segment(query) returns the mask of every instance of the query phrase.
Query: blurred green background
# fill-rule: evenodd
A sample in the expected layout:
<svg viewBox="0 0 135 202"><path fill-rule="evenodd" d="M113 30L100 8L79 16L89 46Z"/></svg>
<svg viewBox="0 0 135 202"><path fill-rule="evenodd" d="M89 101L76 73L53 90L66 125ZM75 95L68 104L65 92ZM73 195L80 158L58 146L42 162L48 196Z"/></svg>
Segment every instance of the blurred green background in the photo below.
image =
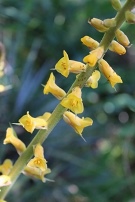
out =
<svg viewBox="0 0 135 202"><path fill-rule="evenodd" d="M56 182L48 182L44 184L40 181L31 179L25 176L21 175L16 183L6 198L8 202L27 202L31 201L38 202L114 202L135 202L135 98L135 57L135 26L124 23L122 29L128 36L132 45L124 56L119 56L109 51L105 57L108 62L123 79L123 84L116 85L116 91L112 89L103 76L100 81L98 89L85 88L83 91L83 97L85 110L82 116L90 116L94 122L93 126L85 129L83 135L87 142L85 142L75 133L73 129L62 120L50 135L44 144L45 152L45 156L48 162L48 166L53 172L46 177ZM5 158L11 158L14 162L18 156L12 145L3 145L6 128L9 127L9 123L18 122L18 119L28 111L33 116L37 116L42 114L46 111L52 112L58 102L52 95L42 95L43 88L40 84L45 84L51 71L50 70L63 55L63 50L66 50L69 55L70 59L81 61L83 57L90 51L79 41L82 36L88 35L99 41L101 40L103 34L98 32L87 23L88 19L94 17L102 19L114 17L116 13L113 9L109 0L100 1L84 0L25 0L21 1L13 0L0 0L0 41L5 44L6 52L6 65L4 71L4 75L0 79L0 84L7 85L12 85L11 89L0 93L0 158L2 163ZM67 91L75 78L75 75L70 75L67 80L55 71L56 83ZM34 134L30 134L24 131L22 127L14 126L19 137L28 145Z"/></svg>

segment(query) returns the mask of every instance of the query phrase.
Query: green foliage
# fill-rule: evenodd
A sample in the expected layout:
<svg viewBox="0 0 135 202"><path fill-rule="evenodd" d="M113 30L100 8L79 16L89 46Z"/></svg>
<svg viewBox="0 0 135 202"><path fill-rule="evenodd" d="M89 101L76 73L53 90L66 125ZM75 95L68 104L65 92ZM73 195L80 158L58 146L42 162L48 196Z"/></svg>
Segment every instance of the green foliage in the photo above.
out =
<svg viewBox="0 0 135 202"><path fill-rule="evenodd" d="M68 126L62 120L58 125L44 144L45 150L45 156L48 162L48 167L52 169L52 173L48 176L56 182L47 182L46 184L21 176L6 199L13 202L17 198L18 202L27 202L31 200L39 202L45 201L50 202L65 202L69 201L74 202L98 202L112 202L116 201L129 202L135 198L134 190L135 186L135 154L134 150L135 144L135 128L134 124L135 116L135 103L134 76L135 72L134 67L134 32L135 26L124 24L123 29L128 35L130 40L133 44L131 48L127 50L127 54L119 57L115 54L108 52L105 57L113 68L120 74L124 82L116 87L116 91L114 91L102 76L97 90L89 89L84 89L83 93L83 97L85 108L84 116L90 116L94 121L93 126L84 130L84 136L87 142L83 142L81 138L74 133L73 129ZM7 59L7 64L5 70L5 74L1 83L12 84L12 89L0 94L0 109L1 148L0 159L9 158L16 160L17 155L12 146L2 145L8 123L17 122L20 117L28 111L34 116L40 115L46 111L52 112L58 101L50 95L46 96L41 93L43 89L41 84L45 84L51 69L62 55L63 49L67 51L71 59L81 60L89 50L81 44L80 39L85 35L89 35L99 41L101 40L102 34L95 31L87 22L89 18L94 17L103 19L114 17L116 12L113 10L109 1L89 0L82 1L60 0L38 0L21 1L11 0L3 0L0 5L1 27L1 40L6 45ZM54 72L57 78L57 83L67 91L75 77L72 75L66 80L56 72ZM28 144L32 136L19 127L15 127L18 136Z"/></svg>

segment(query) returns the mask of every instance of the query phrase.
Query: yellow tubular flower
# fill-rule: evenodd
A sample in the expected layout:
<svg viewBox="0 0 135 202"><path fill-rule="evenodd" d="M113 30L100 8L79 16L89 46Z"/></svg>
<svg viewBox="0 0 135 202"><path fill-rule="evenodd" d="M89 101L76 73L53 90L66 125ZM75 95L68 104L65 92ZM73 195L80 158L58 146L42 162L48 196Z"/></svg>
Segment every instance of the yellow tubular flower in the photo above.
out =
<svg viewBox="0 0 135 202"><path fill-rule="evenodd" d="M88 48L92 49L92 50L97 48L99 45L99 43L95 40L92 38L88 36L85 36L81 38L82 43L88 47Z"/></svg>
<svg viewBox="0 0 135 202"><path fill-rule="evenodd" d="M78 74L82 72L85 72L86 70L86 65L83 63L78 61L70 60L69 61L69 71L72 73Z"/></svg>
<svg viewBox="0 0 135 202"><path fill-rule="evenodd" d="M113 40L110 45L109 47L109 51L110 50L120 55L122 55L126 53L126 51L125 47L121 45L121 44L114 40Z"/></svg>
<svg viewBox="0 0 135 202"><path fill-rule="evenodd" d="M98 81L100 78L100 72L97 70L95 70L89 78L86 83L86 86L89 87L93 88L94 89L98 87Z"/></svg>
<svg viewBox="0 0 135 202"><path fill-rule="evenodd" d="M42 172L39 168L26 166L23 172L22 173L28 176L33 177L39 179L43 182L46 182L46 178L43 176L50 173L52 171L48 168L44 171Z"/></svg>
<svg viewBox="0 0 135 202"><path fill-rule="evenodd" d="M10 159L6 159L3 163L3 164L0 165L0 173L2 173L4 175L8 175L11 170L13 166L13 164L11 160Z"/></svg>
<svg viewBox="0 0 135 202"><path fill-rule="evenodd" d="M83 62L88 63L90 67L94 67L99 59L101 58L104 52L104 48L102 47L98 47L98 48L90 52L91 53L83 58Z"/></svg>
<svg viewBox="0 0 135 202"><path fill-rule="evenodd" d="M6 144L11 143L16 149L19 155L22 155L20 154L26 150L26 146L25 145L18 137L13 134L15 134L15 130L14 132L13 128L7 128L6 134L6 138L5 138L3 143Z"/></svg>
<svg viewBox="0 0 135 202"><path fill-rule="evenodd" d="M27 114L21 117L19 120L20 125L22 125L25 129L27 131L31 133L34 131L35 127L34 117L30 116L29 112L27 112Z"/></svg>
<svg viewBox="0 0 135 202"><path fill-rule="evenodd" d="M93 120L92 119L88 117L84 118L85 117L81 118L80 118L71 112L67 111L65 113L64 111L63 117L64 121L73 127L77 134L78 133L82 138L82 133L84 128L88 126L91 126L93 124Z"/></svg>
<svg viewBox="0 0 135 202"><path fill-rule="evenodd" d="M123 82L120 76L116 74L116 73L104 59L102 59L98 62L99 68L100 70L109 81L112 87L114 88L114 86L118 83L123 83Z"/></svg>
<svg viewBox="0 0 135 202"><path fill-rule="evenodd" d="M123 32L119 29L117 29L115 33L116 38L118 42L122 45L126 47L129 46L130 42L128 38L124 32Z"/></svg>
<svg viewBox="0 0 135 202"><path fill-rule="evenodd" d="M63 75L63 76L68 77L69 73L69 59L68 55L64 49L63 53L64 57L63 57L56 63L55 67L56 71L57 71Z"/></svg>
<svg viewBox="0 0 135 202"><path fill-rule="evenodd" d="M7 175L0 175L0 187L7 186L11 184L12 183L10 177Z"/></svg>
<svg viewBox="0 0 135 202"><path fill-rule="evenodd" d="M28 111L27 114L23 116L19 119L19 123L18 124L16 123L14 124L21 125L25 128L25 130L31 133L35 130L33 129L47 129L47 123L45 119L42 118L44 117L37 117L35 118L31 116L30 115Z"/></svg>
<svg viewBox="0 0 135 202"><path fill-rule="evenodd" d="M28 164L26 165L30 167L35 167L40 169L41 171L45 171L47 168L47 162L45 158L44 157L43 147L39 144L38 144L33 148L34 150L34 158L30 160Z"/></svg>
<svg viewBox="0 0 135 202"><path fill-rule="evenodd" d="M93 18L89 20L88 23L94 27L94 28L100 32L105 32L109 29L105 26L104 27L103 21L99 19L95 18Z"/></svg>
<svg viewBox="0 0 135 202"><path fill-rule="evenodd" d="M44 87L43 93L46 94L50 93L56 97L57 99L61 100L66 94L64 90L59 87L55 84L55 78L53 74L54 73L51 73L49 79L47 83Z"/></svg>
<svg viewBox="0 0 135 202"><path fill-rule="evenodd" d="M62 100L60 104L64 107L71 110L72 111L76 114L82 113L84 111L84 107L82 101L81 95L81 91L80 87L75 87L69 95Z"/></svg>

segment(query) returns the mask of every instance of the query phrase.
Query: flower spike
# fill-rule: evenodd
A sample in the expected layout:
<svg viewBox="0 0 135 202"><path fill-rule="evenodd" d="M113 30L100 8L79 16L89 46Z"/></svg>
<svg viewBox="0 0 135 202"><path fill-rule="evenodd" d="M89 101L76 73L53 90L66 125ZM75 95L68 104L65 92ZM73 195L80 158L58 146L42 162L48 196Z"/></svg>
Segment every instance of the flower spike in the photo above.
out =
<svg viewBox="0 0 135 202"><path fill-rule="evenodd" d="M67 111L65 113L64 111L63 117L64 121L73 127L76 132L77 133L85 140L82 136L83 129L88 126L91 126L93 124L93 120L92 119L88 117L84 118L85 117L81 118L80 118L71 112Z"/></svg>
<svg viewBox="0 0 135 202"><path fill-rule="evenodd" d="M57 99L61 100L66 94L64 90L59 87L55 84L55 78L53 74L54 73L51 73L49 79L47 83L44 87L43 93L46 94L50 93L56 97Z"/></svg>
<svg viewBox="0 0 135 202"><path fill-rule="evenodd" d="M72 111L76 114L82 113L84 109L81 96L81 88L77 86L78 87L75 87L69 95L62 100L60 104L64 107L71 110Z"/></svg>

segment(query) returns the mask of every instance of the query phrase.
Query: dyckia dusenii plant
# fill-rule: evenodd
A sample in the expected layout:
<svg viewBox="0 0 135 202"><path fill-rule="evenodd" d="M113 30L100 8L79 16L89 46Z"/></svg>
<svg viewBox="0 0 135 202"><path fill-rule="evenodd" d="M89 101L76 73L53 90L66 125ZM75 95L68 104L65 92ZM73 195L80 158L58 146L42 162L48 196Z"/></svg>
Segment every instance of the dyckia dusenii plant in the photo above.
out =
<svg viewBox="0 0 135 202"><path fill-rule="evenodd" d="M47 178L46 175L51 172L47 165L47 161L44 156L44 151L42 144L54 128L61 118L74 129L76 133L82 137L83 129L94 124L92 118L88 117L79 117L78 114L80 115L85 109L84 108L82 96L83 87L96 88L98 87L98 82L102 73L114 89L115 85L123 82L122 79L103 58L108 49L120 55L125 54L130 43L128 38L120 29L123 22L131 23L135 23L135 17L132 10L135 5L135 0L127 0L122 7L119 0L111 0L112 6L117 12L116 16L111 19L107 19L101 20L94 17L87 22L98 31L104 34L101 42L97 42L96 39L93 39L89 36L83 36L81 39L83 45L87 46L89 53L81 61L77 61L70 59L66 51L63 51L63 57L56 62L55 69L58 72L68 79L69 74L72 73L77 74L76 79L67 93L55 84L55 77L52 72L49 79L44 85L43 93L47 94L51 93L56 99L61 100L52 113L46 112L42 115L38 117L32 117L28 112L19 119L17 124L24 128L27 132L32 133L36 129L40 129L27 147L25 145L18 137L12 126L7 129L6 137L3 141L4 144L12 144L20 156L13 166L12 160L6 159L0 166L2 174L0 177L0 183L1 189L0 196L0 200L3 201L11 187L12 187L19 175L22 173L29 176L37 178L45 182ZM4 51L3 53L2 61L5 53Z"/></svg>

